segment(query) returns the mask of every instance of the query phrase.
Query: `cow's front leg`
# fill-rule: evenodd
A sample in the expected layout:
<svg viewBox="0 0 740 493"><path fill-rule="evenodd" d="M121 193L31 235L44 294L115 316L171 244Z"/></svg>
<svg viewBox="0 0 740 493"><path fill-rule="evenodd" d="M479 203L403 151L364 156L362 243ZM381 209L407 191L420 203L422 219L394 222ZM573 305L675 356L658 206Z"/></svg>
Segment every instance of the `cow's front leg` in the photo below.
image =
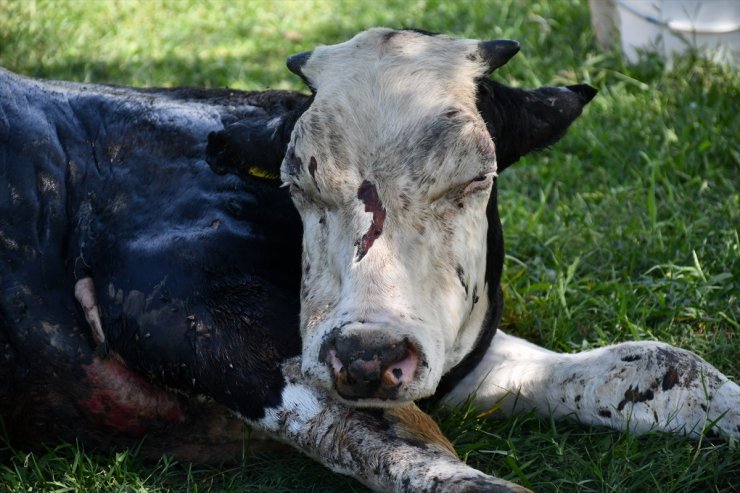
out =
<svg viewBox="0 0 740 493"><path fill-rule="evenodd" d="M350 475L377 491L452 492L525 492L529 490L512 483L489 476L466 465L460 461L433 421L415 407L375 412L350 408L334 400L324 392L306 383L300 373L300 360L296 358L286 363L283 368L287 383L282 393L283 401L280 406L268 409L264 418L250 423L258 429L263 430L292 445L336 472Z"/></svg>
<svg viewBox="0 0 740 493"><path fill-rule="evenodd" d="M629 342L574 354L555 353L498 330L484 359L445 399L449 402L463 402L472 394L474 406L482 410L489 410L497 407L508 413L533 409L542 414L552 413L555 417L573 416L582 422L632 430L639 433L658 430L698 436L707 429L726 437L740 437L740 387L694 353L658 342Z"/></svg>

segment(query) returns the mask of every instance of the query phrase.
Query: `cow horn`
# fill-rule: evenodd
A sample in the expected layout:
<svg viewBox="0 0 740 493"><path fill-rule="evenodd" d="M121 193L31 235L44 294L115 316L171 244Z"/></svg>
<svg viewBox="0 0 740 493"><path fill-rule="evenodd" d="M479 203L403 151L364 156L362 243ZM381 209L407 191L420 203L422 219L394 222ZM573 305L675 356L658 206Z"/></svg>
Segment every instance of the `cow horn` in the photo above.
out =
<svg viewBox="0 0 740 493"><path fill-rule="evenodd" d="M305 51L288 57L287 62L287 66L290 71L299 76L303 77L302 69L305 64L312 54L312 51Z"/></svg>
<svg viewBox="0 0 740 493"><path fill-rule="evenodd" d="M486 41L479 43L479 51L482 57L487 63L490 72L507 63L520 49L520 45L518 41L503 39Z"/></svg>

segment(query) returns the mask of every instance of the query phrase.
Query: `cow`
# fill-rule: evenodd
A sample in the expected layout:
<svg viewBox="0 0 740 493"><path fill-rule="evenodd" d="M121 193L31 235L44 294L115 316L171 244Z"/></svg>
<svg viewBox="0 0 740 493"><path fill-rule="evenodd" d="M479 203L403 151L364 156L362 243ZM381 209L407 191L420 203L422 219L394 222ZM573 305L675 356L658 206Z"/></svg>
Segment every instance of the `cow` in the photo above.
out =
<svg viewBox="0 0 740 493"><path fill-rule="evenodd" d="M287 66L307 84L311 95L280 91L244 92L222 89L142 89L32 80L0 70L0 411L12 441L25 445L75 439L95 447L130 447L146 434L149 451L197 461L226 459L241 452L242 423L289 444L323 464L380 491L526 491L520 486L482 473L462 463L434 423L413 404L427 399L452 405L467 401L482 411L496 406L510 413L526 410L639 432L657 430L699 436L708 428L726 438L740 436L740 387L693 353L658 342L630 342L575 354L557 354L497 330L502 314L503 238L497 200L498 175L524 155L556 143L597 92L587 84L515 90L488 78L520 50L511 40L476 41L411 30L373 28L345 42L289 57Z"/></svg>

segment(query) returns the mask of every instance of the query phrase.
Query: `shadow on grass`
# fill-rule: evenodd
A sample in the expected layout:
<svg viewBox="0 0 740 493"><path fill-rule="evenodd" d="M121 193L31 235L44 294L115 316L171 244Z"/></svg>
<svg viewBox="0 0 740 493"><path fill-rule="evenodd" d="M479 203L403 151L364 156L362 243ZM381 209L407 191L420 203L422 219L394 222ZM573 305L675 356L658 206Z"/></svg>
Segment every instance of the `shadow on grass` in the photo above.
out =
<svg viewBox="0 0 740 493"><path fill-rule="evenodd" d="M218 465L202 465L176 460L168 456L152 459L141 455L138 447L116 451L89 450L79 443L64 443L51 446L40 446L32 450L19 449L10 444L4 426L0 432L0 491L21 492L96 491L110 493L140 491L152 492L199 491L229 493L246 492L334 492L338 493L367 492L365 487L353 479L332 473L301 453L283 444L266 451L236 459L234 463Z"/></svg>

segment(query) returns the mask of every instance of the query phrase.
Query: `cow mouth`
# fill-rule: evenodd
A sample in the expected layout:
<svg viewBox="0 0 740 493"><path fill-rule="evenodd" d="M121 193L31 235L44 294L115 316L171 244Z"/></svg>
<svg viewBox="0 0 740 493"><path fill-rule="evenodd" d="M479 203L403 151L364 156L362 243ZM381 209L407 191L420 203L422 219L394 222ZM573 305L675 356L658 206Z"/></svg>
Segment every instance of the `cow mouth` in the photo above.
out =
<svg viewBox="0 0 740 493"><path fill-rule="evenodd" d="M368 348L357 344L358 336L351 336L347 339L339 340L326 351L325 361L329 367L333 378L335 391L341 398L352 401L368 399L377 399L386 401L399 400L403 390L414 380L420 361L418 350L407 340L379 348Z"/></svg>

